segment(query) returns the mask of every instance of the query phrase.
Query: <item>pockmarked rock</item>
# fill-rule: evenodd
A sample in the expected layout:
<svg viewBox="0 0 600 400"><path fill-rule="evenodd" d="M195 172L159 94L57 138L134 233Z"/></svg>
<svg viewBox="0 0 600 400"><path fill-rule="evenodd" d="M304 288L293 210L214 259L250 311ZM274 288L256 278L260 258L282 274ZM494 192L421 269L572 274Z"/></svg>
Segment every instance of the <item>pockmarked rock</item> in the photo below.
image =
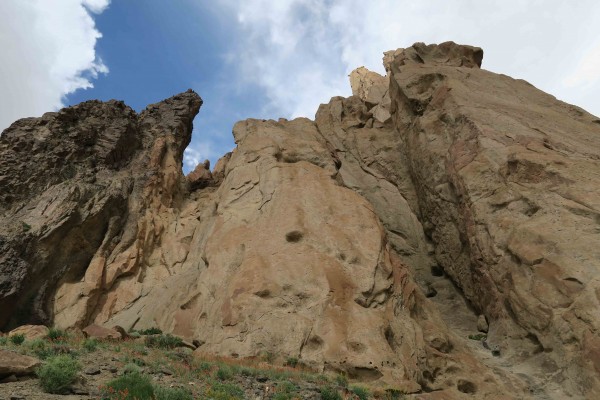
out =
<svg viewBox="0 0 600 400"><path fill-rule="evenodd" d="M522 81L482 69L483 49L449 42L434 45L418 44L384 53L385 77L361 67L350 74L352 97L335 97L318 108L314 119L244 120L232 127L236 148L218 160L213 171L204 162L186 177L182 171L183 152L192 137L192 122L203 101L191 90L152 105L139 114L120 102L88 102L37 118L18 120L0 136L0 185L9 189L0 193L0 324L7 330L26 323L47 323L58 327L119 326L126 332L151 328L193 340L194 354L243 358L271 354L281 363L291 357L315 371L344 373L349 379L429 399L496 398L600 398L600 234L600 119L575 106L566 104Z"/></svg>

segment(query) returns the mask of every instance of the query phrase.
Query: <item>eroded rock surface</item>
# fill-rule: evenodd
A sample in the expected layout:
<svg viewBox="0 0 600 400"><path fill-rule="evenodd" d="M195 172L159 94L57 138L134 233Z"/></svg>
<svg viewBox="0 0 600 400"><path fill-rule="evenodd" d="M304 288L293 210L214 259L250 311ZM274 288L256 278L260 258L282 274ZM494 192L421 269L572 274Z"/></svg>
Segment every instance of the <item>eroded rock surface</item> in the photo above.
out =
<svg viewBox="0 0 600 400"><path fill-rule="evenodd" d="M297 359L315 369L345 372L351 379L392 386L421 398L593 398L600 395L600 212L600 123L596 117L547 95L527 83L480 69L483 50L451 43L414 46L384 53L385 77L362 68L351 73L352 98L335 97L318 109L315 120L245 120L233 127L237 147L218 161L213 172L206 162L185 178L181 171L182 152L190 139L193 119L202 101L191 91L153 105L139 115L119 102L89 102L40 118L17 121L0 137L0 218L0 322L6 325L47 320L61 327L96 325L141 329L155 326L199 344L197 352L236 357L255 357L266 352Z"/></svg>
<svg viewBox="0 0 600 400"><path fill-rule="evenodd" d="M139 237L143 215L148 209L147 202L169 204L177 199L185 186L181 173L181 156L191 137L191 123L201 104L200 98L193 92L187 92L149 107L139 115L121 102L90 101L42 117L19 120L6 129L0 138L0 220L0 325L17 326L24 322L47 323L53 321L59 325L85 325L97 306L102 294L117 286L122 275L131 274L136 267L136 257L143 257L142 251L129 257L122 251L135 243L152 241L151 237ZM76 292L68 290L73 285L79 285ZM116 258L113 268L105 267ZM150 191L156 191L156 196L150 196Z"/></svg>

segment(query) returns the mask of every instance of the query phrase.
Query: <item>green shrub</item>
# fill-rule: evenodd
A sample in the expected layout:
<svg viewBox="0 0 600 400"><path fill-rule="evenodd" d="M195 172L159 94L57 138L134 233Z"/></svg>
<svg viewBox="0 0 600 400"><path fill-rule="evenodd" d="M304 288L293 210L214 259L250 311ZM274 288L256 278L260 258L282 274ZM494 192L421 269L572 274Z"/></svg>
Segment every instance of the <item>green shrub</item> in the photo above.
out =
<svg viewBox="0 0 600 400"><path fill-rule="evenodd" d="M207 392L207 397L216 400L240 400L244 399L244 391L238 386L234 384L215 382Z"/></svg>
<svg viewBox="0 0 600 400"><path fill-rule="evenodd" d="M95 338L87 338L82 341L82 348L89 352L92 352L96 351L99 345L99 341Z"/></svg>
<svg viewBox="0 0 600 400"><path fill-rule="evenodd" d="M340 375L336 375L335 380L336 385L343 388L347 388L348 384L348 380L346 376L342 374L338 374Z"/></svg>
<svg viewBox="0 0 600 400"><path fill-rule="evenodd" d="M0 336L0 346L5 346L8 342L8 338L4 336Z"/></svg>
<svg viewBox="0 0 600 400"><path fill-rule="evenodd" d="M320 389L321 400L342 400L342 397L336 389L330 386L326 386L321 388Z"/></svg>
<svg viewBox="0 0 600 400"><path fill-rule="evenodd" d="M216 378L222 381L229 380L233 378L233 373L232 369L227 366L224 365L219 367L215 374Z"/></svg>
<svg viewBox="0 0 600 400"><path fill-rule="evenodd" d="M68 334L64 331L59 329L54 328L50 328L48 333L46 336L46 338L52 341L62 341L68 338Z"/></svg>
<svg viewBox="0 0 600 400"><path fill-rule="evenodd" d="M10 336L9 339L14 345L21 345L25 340L25 335L23 334L17 334Z"/></svg>
<svg viewBox="0 0 600 400"><path fill-rule="evenodd" d="M140 335L155 335L164 333L159 329L155 327L154 327L143 330L137 331Z"/></svg>
<svg viewBox="0 0 600 400"><path fill-rule="evenodd" d="M145 337L145 342L146 346L151 347L165 349L172 349L178 347L182 344L182 339L178 337L168 334L164 335L150 336Z"/></svg>
<svg viewBox="0 0 600 400"><path fill-rule="evenodd" d="M192 394L188 391L184 389L180 388L168 388L159 386L155 386L154 389L155 400L193 400Z"/></svg>
<svg viewBox="0 0 600 400"><path fill-rule="evenodd" d="M71 384L76 380L80 367L78 362L71 357L66 355L60 355L49 358L36 372L43 390L48 393L58 394L62 394L67 392Z"/></svg>
<svg viewBox="0 0 600 400"><path fill-rule="evenodd" d="M286 360L285 365L289 366L293 368L294 368L297 366L299 361L298 358L294 357L288 357Z"/></svg>
<svg viewBox="0 0 600 400"><path fill-rule="evenodd" d="M360 400L366 400L369 398L370 394L368 389L360 386L350 386L350 391L356 395Z"/></svg>
<svg viewBox="0 0 600 400"><path fill-rule="evenodd" d="M138 372L135 372L126 374L107 383L107 385L102 388L102 400L153 400L154 396L154 388L149 377Z"/></svg>

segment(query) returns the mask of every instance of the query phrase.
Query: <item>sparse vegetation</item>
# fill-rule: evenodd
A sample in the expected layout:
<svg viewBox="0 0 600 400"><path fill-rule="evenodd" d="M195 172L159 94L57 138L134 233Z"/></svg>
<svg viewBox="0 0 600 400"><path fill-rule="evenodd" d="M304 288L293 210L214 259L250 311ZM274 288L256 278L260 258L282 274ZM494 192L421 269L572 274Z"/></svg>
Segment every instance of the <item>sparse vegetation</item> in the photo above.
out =
<svg viewBox="0 0 600 400"><path fill-rule="evenodd" d="M340 374L335 377L335 382L339 387L343 388L347 388L348 386L348 380L346 376L342 374Z"/></svg>
<svg viewBox="0 0 600 400"><path fill-rule="evenodd" d="M87 338L82 341L82 348L89 352L93 352L97 350L99 345L99 341L97 339L93 338Z"/></svg>
<svg viewBox="0 0 600 400"><path fill-rule="evenodd" d="M274 362L275 358L275 354L273 352L267 351L265 351L261 353L261 357L263 360L264 361L271 364Z"/></svg>
<svg viewBox="0 0 600 400"><path fill-rule="evenodd" d="M342 396L340 394L334 387L329 386L325 386L321 388L320 389L321 399L324 400L342 400Z"/></svg>
<svg viewBox="0 0 600 400"><path fill-rule="evenodd" d="M154 389L155 400L193 400L192 394L188 391L184 389L178 388L168 388L159 386L155 386Z"/></svg>
<svg viewBox="0 0 600 400"><path fill-rule="evenodd" d="M53 347L46 341L42 339L36 339L27 343L27 349L34 355L42 360L44 360L52 356L59 355L61 353L56 352Z"/></svg>
<svg viewBox="0 0 600 400"><path fill-rule="evenodd" d="M71 357L66 355L60 355L58 356L50 357L36 372L39 378L41 387L45 392L55 394L62 394L66 393L75 380L80 368L79 363Z"/></svg>
<svg viewBox="0 0 600 400"><path fill-rule="evenodd" d="M347 398L351 400L362 400L370 397L367 389L354 387L348 389L348 380L344 375L328 376L311 372L305 369L296 357L280 358L269 352L261 353L259 357L246 359L228 358L200 358L184 347L176 347L182 340L172 335L164 334L145 335L143 339L125 339L117 342L92 338L82 338L53 328L45 338L24 341L22 345L14 345L12 337L0 337L0 343L21 353L31 355L46 361L38 370L40 390L50 393L68 393L74 385L81 385L77 381L81 368L85 367L85 383L80 383L85 387L100 387L100 400L189 400L199 398L218 400L230 400L243 399L254 395L257 385L265 390L266 398L273 400L295 400L304 397L317 387L321 388L321 398L326 400ZM111 378L103 371L110 371L121 375L107 382ZM373 396L379 399L388 398L381 391L381 396Z"/></svg>
<svg viewBox="0 0 600 400"><path fill-rule="evenodd" d="M138 372L133 372L124 375L109 382L106 386L102 388L102 400L152 400L154 397L154 388L149 377Z"/></svg>
<svg viewBox="0 0 600 400"><path fill-rule="evenodd" d="M403 392L397 389L393 388L389 388L385 390L385 395L382 397L386 400L400 400L404 398L404 396Z"/></svg>
<svg viewBox="0 0 600 400"><path fill-rule="evenodd" d="M285 365L289 366L293 368L295 368L298 364L299 361L298 358L294 357L288 357L286 360L286 361Z"/></svg>
<svg viewBox="0 0 600 400"><path fill-rule="evenodd" d="M146 336L145 341L145 345L149 347L159 348L164 349L172 349L181 346L182 342L181 338L168 334L165 335L161 334L160 335Z"/></svg>
<svg viewBox="0 0 600 400"><path fill-rule="evenodd" d="M59 329L54 328L50 328L46 338L52 341L62 341L67 339L68 338L68 334L64 331Z"/></svg>
<svg viewBox="0 0 600 400"><path fill-rule="evenodd" d="M361 400L365 400L369 399L370 393L368 389L364 387L355 385L350 387L350 391L355 394L358 399Z"/></svg>
<svg viewBox="0 0 600 400"><path fill-rule="evenodd" d="M225 383L215 382L206 393L208 398L215 400L231 400L244 399L244 391L237 385L229 383Z"/></svg>
<svg viewBox="0 0 600 400"><path fill-rule="evenodd" d="M224 381L229 380L233 378L233 372L231 368L225 365L219 367L215 374L215 377L221 381Z"/></svg>
<svg viewBox="0 0 600 400"><path fill-rule="evenodd" d="M297 391L298 387L293 383L289 381L281 381L283 382L278 382L275 388L276 393L273 397L273 400L292 400L300 397Z"/></svg>
<svg viewBox="0 0 600 400"><path fill-rule="evenodd" d="M1 336L0 339L0 346L4 346L7 345L8 341L8 338L4 336Z"/></svg>
<svg viewBox="0 0 600 400"><path fill-rule="evenodd" d="M159 328L153 327L152 328L144 329L145 330L135 331L141 335L153 335L162 334L163 332Z"/></svg>

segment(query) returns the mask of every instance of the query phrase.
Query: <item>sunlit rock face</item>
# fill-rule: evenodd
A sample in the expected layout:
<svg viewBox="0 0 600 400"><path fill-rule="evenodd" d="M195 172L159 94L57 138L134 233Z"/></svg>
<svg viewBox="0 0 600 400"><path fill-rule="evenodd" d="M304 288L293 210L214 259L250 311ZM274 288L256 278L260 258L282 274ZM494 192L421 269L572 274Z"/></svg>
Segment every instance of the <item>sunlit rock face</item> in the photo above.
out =
<svg viewBox="0 0 600 400"><path fill-rule="evenodd" d="M480 69L483 50L449 42L438 45L417 45L384 53L385 77L361 67L350 74L353 97L335 97L318 109L315 120L244 120L233 127L236 148L214 166L204 163L186 178L181 172L182 154L191 137L193 119L203 101L191 90L153 105L138 114L120 102L88 102L44 116L16 121L0 138L0 321L6 329L25 323L47 323L61 327L97 325L130 329L156 327L202 343L195 352L234 357L256 357L270 352L282 360L293 356L312 369L343 372L351 379L395 388L423 399L480 398L600 398L600 120L580 109L556 100L526 82ZM485 340L471 340L479 331L488 331Z"/></svg>

